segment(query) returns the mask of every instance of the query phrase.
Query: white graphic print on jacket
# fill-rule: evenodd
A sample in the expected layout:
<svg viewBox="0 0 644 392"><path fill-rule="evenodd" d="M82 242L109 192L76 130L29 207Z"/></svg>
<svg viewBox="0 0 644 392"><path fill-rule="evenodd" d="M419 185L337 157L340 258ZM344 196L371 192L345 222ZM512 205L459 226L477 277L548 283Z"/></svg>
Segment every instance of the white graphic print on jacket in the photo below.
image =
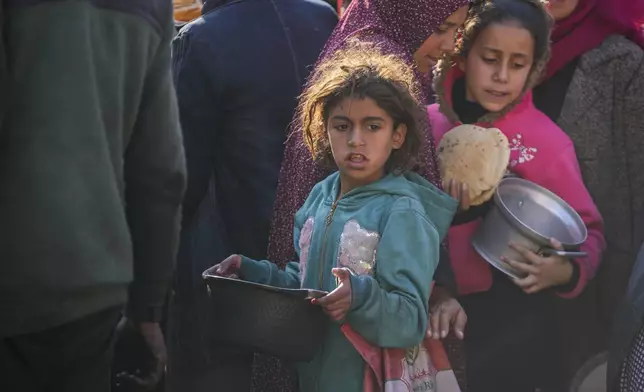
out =
<svg viewBox="0 0 644 392"><path fill-rule="evenodd" d="M376 259L376 250L379 243L380 236L378 232L369 231L361 227L357 220L349 220L345 225L340 238L340 242L338 258L338 263L339 267L349 268L356 275L373 275Z"/></svg>
<svg viewBox="0 0 644 392"><path fill-rule="evenodd" d="M510 163L510 167L513 168L518 165L528 162L535 158L535 156L538 151L538 149L534 147L528 147L524 145L523 137L521 133L519 133L510 140L510 148L511 154Z"/></svg>
<svg viewBox="0 0 644 392"><path fill-rule="evenodd" d="M303 284L306 273L307 266L310 247L313 232L314 224L314 217L309 217L304 224L300 232L299 243L300 252L299 265L299 275L301 284Z"/></svg>

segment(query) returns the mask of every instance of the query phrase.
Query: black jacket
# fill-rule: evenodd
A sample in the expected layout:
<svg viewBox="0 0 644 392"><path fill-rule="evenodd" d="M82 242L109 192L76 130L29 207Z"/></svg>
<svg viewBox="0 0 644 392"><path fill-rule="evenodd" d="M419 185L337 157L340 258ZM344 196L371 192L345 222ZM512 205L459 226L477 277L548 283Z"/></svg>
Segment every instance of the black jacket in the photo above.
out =
<svg viewBox="0 0 644 392"><path fill-rule="evenodd" d="M321 0L242 0L232 1L208 0L204 15L184 27L173 41L174 77L178 96L188 170L188 184L184 205L184 225L178 259L173 310L173 350L183 364L193 369L209 361L211 357L206 342L210 328L209 315L203 312L205 298L201 272L234 252L257 259L265 258L275 195L287 132L304 82L337 21L335 10Z"/></svg>
<svg viewBox="0 0 644 392"><path fill-rule="evenodd" d="M173 41L174 77L178 96L188 170L188 185L184 202L184 222L183 247L179 261L178 272L190 287L189 280L199 279L202 271L231 253L241 253L257 260L265 257L275 194L288 126L292 119L298 96L310 70L337 21L337 15L329 5L320 0L239 0L219 6L185 27ZM197 243L201 238L214 245ZM204 237L203 230L211 232Z"/></svg>

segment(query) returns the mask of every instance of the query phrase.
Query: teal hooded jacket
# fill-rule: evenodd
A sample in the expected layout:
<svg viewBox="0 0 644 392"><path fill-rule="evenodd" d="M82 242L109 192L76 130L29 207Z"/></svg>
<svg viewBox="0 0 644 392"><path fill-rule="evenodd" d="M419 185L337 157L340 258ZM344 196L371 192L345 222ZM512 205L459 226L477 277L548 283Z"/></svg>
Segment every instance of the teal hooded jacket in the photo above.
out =
<svg viewBox="0 0 644 392"><path fill-rule="evenodd" d="M337 172L315 186L304 205L297 213L295 219L294 240L299 262L290 262L284 271L269 261L257 261L243 257L239 274L245 280L286 288L306 288L331 291L338 286L331 270L337 266L351 270L352 304L345 322L372 344L385 348L407 348L419 344L426 332L431 281L439 260L439 246L448 230L457 207L457 202L415 173L403 175L388 175L373 183L350 191L338 199L340 180ZM298 364L300 390L310 392L362 392L364 361L340 330L340 324L332 323L321 348L311 362Z"/></svg>

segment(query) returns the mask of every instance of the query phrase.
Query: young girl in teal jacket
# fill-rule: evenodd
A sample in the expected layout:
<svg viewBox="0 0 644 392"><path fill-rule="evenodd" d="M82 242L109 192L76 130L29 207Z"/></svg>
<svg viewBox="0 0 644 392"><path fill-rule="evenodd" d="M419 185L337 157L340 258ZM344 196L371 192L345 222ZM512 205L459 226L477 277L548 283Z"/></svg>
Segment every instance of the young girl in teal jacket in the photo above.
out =
<svg viewBox="0 0 644 392"><path fill-rule="evenodd" d="M328 295L312 302L321 306L333 321L324 343L312 361L298 365L300 390L310 392L362 391L365 362L339 328L345 322L371 344L384 348L407 348L419 344L426 333L431 280L439 259L439 245L446 234L456 209L457 202L415 173L408 173L421 146L417 122L423 114L420 108L412 70L396 57L381 55L375 47L355 43L328 60L318 68L301 99L300 118L306 143L315 158L335 166L337 171L315 186L305 203L295 216L294 245L300 261L288 263L285 271L268 261L257 261L238 255L231 256L219 265L218 275L237 273L244 280L287 288L307 288L328 291Z"/></svg>

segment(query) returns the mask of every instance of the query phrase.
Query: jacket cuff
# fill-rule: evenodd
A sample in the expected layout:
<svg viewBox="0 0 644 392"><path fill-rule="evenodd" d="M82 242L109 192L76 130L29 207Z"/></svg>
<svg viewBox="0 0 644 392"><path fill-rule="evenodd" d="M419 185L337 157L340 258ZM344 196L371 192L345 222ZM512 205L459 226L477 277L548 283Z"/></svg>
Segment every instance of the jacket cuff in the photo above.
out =
<svg viewBox="0 0 644 392"><path fill-rule="evenodd" d="M365 275L360 276L351 274L350 278L352 298L350 311L354 311L361 308L365 304L368 299L372 286L375 282L371 276Z"/></svg>
<svg viewBox="0 0 644 392"><path fill-rule="evenodd" d="M239 270L239 277L247 281L254 282L263 281L266 277L267 271L267 267L262 263L244 256L241 256L242 261Z"/></svg>
<svg viewBox="0 0 644 392"><path fill-rule="evenodd" d="M580 260L576 259L570 261L573 268L573 272L570 280L567 284L555 287L555 290L560 297L569 299L577 297L583 290L585 286L587 279L587 275Z"/></svg>
<svg viewBox="0 0 644 392"><path fill-rule="evenodd" d="M434 278L435 286L441 287L448 291L454 298L457 294L457 288L456 279L452 268L449 254L444 244L440 245L439 261L434 274Z"/></svg>
<svg viewBox="0 0 644 392"><path fill-rule="evenodd" d="M480 205L471 207L466 211L458 213L455 215L452 221L452 226L456 226L469 223L478 219L485 217L491 208L493 199L491 199L486 202Z"/></svg>

